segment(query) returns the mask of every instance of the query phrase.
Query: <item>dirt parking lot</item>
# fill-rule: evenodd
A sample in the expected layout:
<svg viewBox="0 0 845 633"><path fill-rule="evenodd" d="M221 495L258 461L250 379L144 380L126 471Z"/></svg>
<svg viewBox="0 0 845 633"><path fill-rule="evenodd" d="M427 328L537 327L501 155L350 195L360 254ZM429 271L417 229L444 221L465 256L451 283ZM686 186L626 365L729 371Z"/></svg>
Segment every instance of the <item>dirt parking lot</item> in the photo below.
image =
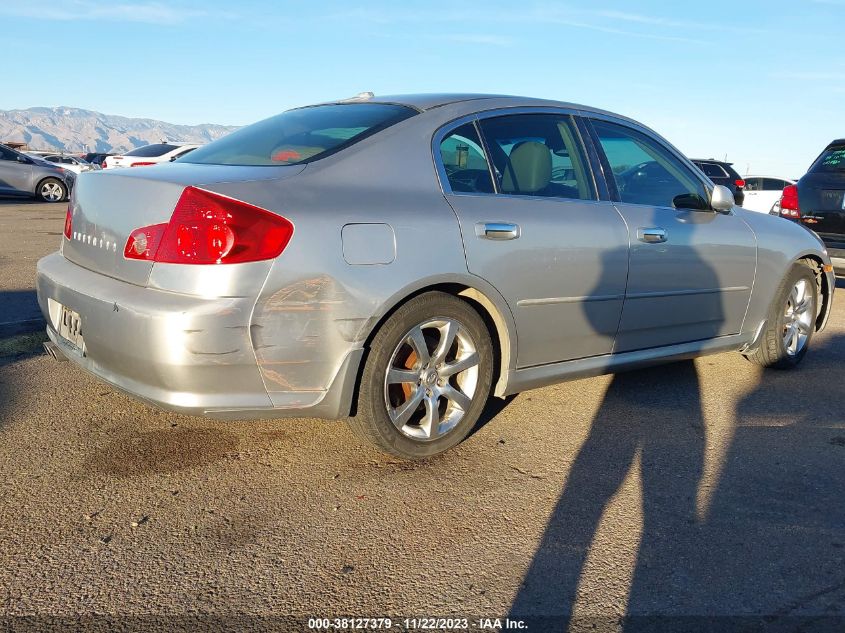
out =
<svg viewBox="0 0 845 633"><path fill-rule="evenodd" d="M306 628L305 616L435 616L491 617L574 614L574 622L614 630L619 616L724 616L723 625L805 627L845 626L845 301L838 299L828 329L817 338L799 371L764 373L737 354L725 354L659 368L571 382L490 404L482 426L461 446L428 463L407 464L388 459L358 442L342 423L311 420L220 422L156 411L121 394L68 363L58 363L41 353L34 293L35 261L58 246L64 217L64 204L0 203L0 602L4 616L68 617L199 616L198 622L236 622L238 628ZM563 630L566 619L538 620L531 630Z"/></svg>

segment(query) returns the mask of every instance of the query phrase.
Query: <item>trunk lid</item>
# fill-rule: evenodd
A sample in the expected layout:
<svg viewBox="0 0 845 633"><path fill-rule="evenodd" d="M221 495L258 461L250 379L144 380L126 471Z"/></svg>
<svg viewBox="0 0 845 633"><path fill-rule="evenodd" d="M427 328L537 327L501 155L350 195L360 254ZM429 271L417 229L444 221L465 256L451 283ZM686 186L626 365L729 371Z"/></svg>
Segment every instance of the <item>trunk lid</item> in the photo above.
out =
<svg viewBox="0 0 845 633"><path fill-rule="evenodd" d="M153 263L123 258L123 252L131 232L141 227L168 222L175 206L185 187L191 185L201 187L215 184L251 181L259 188L262 181L280 180L293 176L304 170L304 165L264 167L251 167L168 163L161 166L127 169L86 172L79 177L73 192L72 205L73 219L70 240L64 239L62 251L65 258L90 270L137 285L146 286Z"/></svg>
<svg viewBox="0 0 845 633"><path fill-rule="evenodd" d="M828 244L839 244L845 242L845 172L837 173L809 173L802 178L799 183L799 200L803 223L817 233Z"/></svg>

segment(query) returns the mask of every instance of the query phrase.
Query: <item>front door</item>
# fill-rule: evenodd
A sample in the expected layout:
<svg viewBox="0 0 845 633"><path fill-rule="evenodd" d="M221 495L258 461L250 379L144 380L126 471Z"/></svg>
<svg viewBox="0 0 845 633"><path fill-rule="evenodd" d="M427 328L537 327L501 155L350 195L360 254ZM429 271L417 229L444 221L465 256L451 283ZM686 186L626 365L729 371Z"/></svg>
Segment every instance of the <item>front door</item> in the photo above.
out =
<svg viewBox="0 0 845 633"><path fill-rule="evenodd" d="M14 194L31 193L30 186L32 169L32 165L19 161L18 155L14 152L4 147L0 146L0 193L9 194Z"/></svg>
<svg viewBox="0 0 845 633"><path fill-rule="evenodd" d="M459 217L469 271L487 280L504 296L513 314L517 329L517 367L526 367L610 353L619 323L624 296L628 261L628 236L624 222L610 201L598 202L592 175L570 115L545 113L492 116L460 126L445 135L440 145L445 196ZM482 144L478 130L485 136Z"/></svg>
<svg viewBox="0 0 845 633"><path fill-rule="evenodd" d="M683 160L656 138L624 125L594 119L592 124L613 176L619 199L617 207L627 223L631 243L629 276L624 307L614 352L623 352L703 340L740 333L755 276L756 262L756 239L750 228L735 214L675 208L672 202L677 195L694 195L707 202L710 193Z"/></svg>

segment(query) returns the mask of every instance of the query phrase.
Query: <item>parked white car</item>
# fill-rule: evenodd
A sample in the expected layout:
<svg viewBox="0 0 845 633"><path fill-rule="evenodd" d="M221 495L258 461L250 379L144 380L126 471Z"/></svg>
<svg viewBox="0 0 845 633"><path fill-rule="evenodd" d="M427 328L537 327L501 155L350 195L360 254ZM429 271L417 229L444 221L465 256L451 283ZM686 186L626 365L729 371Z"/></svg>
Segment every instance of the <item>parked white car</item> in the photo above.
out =
<svg viewBox="0 0 845 633"><path fill-rule="evenodd" d="M146 166L169 162L186 154L200 146L199 144L179 143L158 143L137 148L125 154L109 156L104 161L104 169L124 167L133 167Z"/></svg>
<svg viewBox="0 0 845 633"><path fill-rule="evenodd" d="M742 207L749 210L768 214L781 197L784 187L796 183L792 180L779 177L750 175L744 178L745 182L744 191L745 197Z"/></svg>
<svg viewBox="0 0 845 633"><path fill-rule="evenodd" d="M71 171L78 175L79 174L86 171L92 171L100 168L80 158L68 155L52 154L38 156L39 158L58 165L64 169Z"/></svg>

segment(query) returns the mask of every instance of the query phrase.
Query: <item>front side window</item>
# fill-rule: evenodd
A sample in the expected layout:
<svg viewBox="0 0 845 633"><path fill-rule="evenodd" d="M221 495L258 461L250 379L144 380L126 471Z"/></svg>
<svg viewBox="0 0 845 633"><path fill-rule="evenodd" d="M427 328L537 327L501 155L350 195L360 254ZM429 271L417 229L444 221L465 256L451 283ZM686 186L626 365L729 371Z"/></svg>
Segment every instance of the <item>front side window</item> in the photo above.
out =
<svg viewBox="0 0 845 633"><path fill-rule="evenodd" d="M473 124L469 123L456 129L443 139L440 145L441 160L452 192L493 193L493 185L486 157L480 140Z"/></svg>
<svg viewBox="0 0 845 633"><path fill-rule="evenodd" d="M179 162L203 164L266 166L276 166L308 163L329 155L347 147L369 136L416 114L416 110L400 105L371 103L350 103L307 107L288 111L281 114L245 127L198 149L181 158Z"/></svg>
<svg viewBox="0 0 845 633"><path fill-rule="evenodd" d="M0 159L4 160L13 161L17 161L17 155L12 151L8 149L4 146L0 146Z"/></svg>
<svg viewBox="0 0 845 633"><path fill-rule="evenodd" d="M589 200L595 200L595 194L588 169L572 119L566 115L544 114L521 114L484 119L479 123L490 152L496 176L499 192L507 194Z"/></svg>
<svg viewBox="0 0 845 633"><path fill-rule="evenodd" d="M612 172L622 202L654 206L673 207L675 198L679 196L698 196L703 209L707 207L708 192L692 171L668 150L656 141L637 131L621 125L595 120L593 125Z"/></svg>

